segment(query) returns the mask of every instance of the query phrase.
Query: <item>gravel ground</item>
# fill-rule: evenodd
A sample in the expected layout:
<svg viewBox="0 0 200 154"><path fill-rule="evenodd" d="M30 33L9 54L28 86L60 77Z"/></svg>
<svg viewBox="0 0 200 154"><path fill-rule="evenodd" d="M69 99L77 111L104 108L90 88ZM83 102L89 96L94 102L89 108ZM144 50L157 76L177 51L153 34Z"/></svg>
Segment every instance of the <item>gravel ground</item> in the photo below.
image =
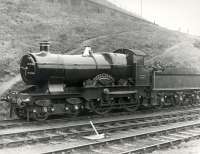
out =
<svg viewBox="0 0 200 154"><path fill-rule="evenodd" d="M160 150L152 152L152 154L200 154L200 139L196 140L193 140L188 142L182 143L177 146L172 147L168 149Z"/></svg>

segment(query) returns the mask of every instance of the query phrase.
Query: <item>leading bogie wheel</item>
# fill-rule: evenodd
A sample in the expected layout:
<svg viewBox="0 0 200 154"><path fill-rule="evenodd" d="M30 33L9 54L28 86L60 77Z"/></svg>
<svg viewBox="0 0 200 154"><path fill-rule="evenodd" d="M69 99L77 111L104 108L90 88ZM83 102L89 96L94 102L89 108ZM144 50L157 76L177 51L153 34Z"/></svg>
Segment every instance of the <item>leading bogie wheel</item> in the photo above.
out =
<svg viewBox="0 0 200 154"><path fill-rule="evenodd" d="M39 107L36 109L34 109L32 115L33 113L33 118L32 116L33 120L40 121L45 121L48 117L49 115L47 111L44 111L43 107Z"/></svg>
<svg viewBox="0 0 200 154"><path fill-rule="evenodd" d="M18 118L19 117L21 119L26 119L27 117L27 112L25 108L19 108L16 107L15 106L14 111Z"/></svg>

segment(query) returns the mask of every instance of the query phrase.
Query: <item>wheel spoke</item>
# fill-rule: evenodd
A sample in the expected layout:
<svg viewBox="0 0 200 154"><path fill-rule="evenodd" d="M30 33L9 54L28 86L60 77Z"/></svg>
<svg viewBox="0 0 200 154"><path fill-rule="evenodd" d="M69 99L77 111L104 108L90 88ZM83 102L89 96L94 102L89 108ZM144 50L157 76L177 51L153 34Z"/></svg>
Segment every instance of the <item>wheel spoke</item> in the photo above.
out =
<svg viewBox="0 0 200 154"><path fill-rule="evenodd" d="M33 112L33 117L32 118L37 121L45 121L48 117L49 116L48 112L44 112L42 108L43 107L38 107L38 111L37 109L36 112Z"/></svg>
<svg viewBox="0 0 200 154"><path fill-rule="evenodd" d="M26 112L25 108L15 108L14 111L17 116L21 119L26 119L27 117L27 110Z"/></svg>
<svg viewBox="0 0 200 154"><path fill-rule="evenodd" d="M134 96L130 98L121 98L119 99L120 103L121 104L125 104L123 106L125 107L123 108L129 112L133 112L136 111L139 107L140 104L139 101L136 96Z"/></svg>
<svg viewBox="0 0 200 154"><path fill-rule="evenodd" d="M98 114L105 114L111 111L112 109L112 101L103 101L102 99L99 101L95 100L90 103L91 105L92 111Z"/></svg>

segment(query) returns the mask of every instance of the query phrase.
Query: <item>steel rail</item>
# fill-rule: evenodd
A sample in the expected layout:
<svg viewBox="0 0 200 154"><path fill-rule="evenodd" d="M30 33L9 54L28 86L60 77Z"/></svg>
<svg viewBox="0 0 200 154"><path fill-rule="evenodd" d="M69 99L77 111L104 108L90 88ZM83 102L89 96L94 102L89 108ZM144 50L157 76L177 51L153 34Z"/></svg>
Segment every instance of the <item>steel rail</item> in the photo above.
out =
<svg viewBox="0 0 200 154"><path fill-rule="evenodd" d="M42 122L34 121L26 121L18 119L6 120L4 120L0 121L0 130L2 129L6 129L11 128L24 126L35 125L47 124L51 123L68 122L74 121L87 120L89 116L90 119L109 117L123 116L132 115L144 115L144 116L150 113L155 114L160 114L164 112L165 113L169 112L169 114L177 110L182 111L190 109L196 109L200 108L200 105L195 105L197 106L188 106L174 107L164 108L159 111L155 112L151 111L153 110L148 111L144 110L135 112L136 113L122 112L116 113L112 113L104 115L86 115L78 117L66 117L57 119L50 119Z"/></svg>
<svg viewBox="0 0 200 154"><path fill-rule="evenodd" d="M185 123L181 123L173 125L166 125L159 128L150 130L134 132L133 131L132 129L128 130L121 131L119 136L119 131L117 136L115 133L112 137L97 141L88 141L84 143L77 145L72 145L65 148L60 148L61 146L56 147L56 146L49 149L43 149L40 153L46 154L50 154L73 153L102 153L100 154L106 153L110 150L115 153L123 154L136 153L143 153L153 151L156 149L160 149L160 148L172 146L172 145L180 143L182 141L186 141L200 137L200 120L196 120L198 121L192 121ZM122 145L126 143L124 142L129 143L129 148L127 151L127 147L126 147ZM118 146L117 148L113 148L113 144L117 144ZM152 140L145 143L146 139L150 139ZM156 141L157 139L157 143L153 142L153 140Z"/></svg>
<svg viewBox="0 0 200 154"><path fill-rule="evenodd" d="M5 132L0 134L0 141L1 139L0 146L2 148L9 147L13 147L17 146L30 144L50 141L61 140L71 137L74 137L88 135L92 134L93 132L90 125L88 123L86 124L79 125L73 126L65 126L53 128L40 129L34 130L29 129L29 130L22 129L20 132L15 132L9 133ZM115 132L121 130L136 129L134 130L144 127L154 126L165 125L171 123L175 123L181 121L185 121L192 120L200 118L199 117L200 110L195 110L194 112L180 113L182 112L172 115L161 115L153 117L142 118L136 119L138 118L129 118L121 120L97 122L95 125L97 128L98 132L102 133L103 132Z"/></svg>

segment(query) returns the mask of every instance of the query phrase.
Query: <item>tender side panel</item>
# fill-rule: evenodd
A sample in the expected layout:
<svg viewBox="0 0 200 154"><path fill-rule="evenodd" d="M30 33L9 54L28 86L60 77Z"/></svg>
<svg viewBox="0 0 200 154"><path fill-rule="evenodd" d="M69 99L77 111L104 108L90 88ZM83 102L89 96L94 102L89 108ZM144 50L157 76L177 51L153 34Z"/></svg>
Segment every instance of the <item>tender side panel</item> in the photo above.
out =
<svg viewBox="0 0 200 154"><path fill-rule="evenodd" d="M190 89L200 89L200 74L171 74L155 72L153 79L154 80L153 87L154 90L158 89L161 90L167 90Z"/></svg>

